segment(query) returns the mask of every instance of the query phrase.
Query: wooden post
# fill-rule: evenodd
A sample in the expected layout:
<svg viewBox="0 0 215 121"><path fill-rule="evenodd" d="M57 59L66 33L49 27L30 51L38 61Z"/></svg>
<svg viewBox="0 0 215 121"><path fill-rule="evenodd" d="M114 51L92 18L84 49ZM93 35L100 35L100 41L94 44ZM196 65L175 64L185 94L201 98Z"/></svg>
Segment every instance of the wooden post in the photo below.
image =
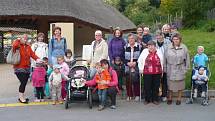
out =
<svg viewBox="0 0 215 121"><path fill-rule="evenodd" d="M48 36L49 24L47 19L45 18L39 17L38 20L38 28L37 29L39 34L39 32L43 32L45 34L44 41L44 42L48 43Z"/></svg>

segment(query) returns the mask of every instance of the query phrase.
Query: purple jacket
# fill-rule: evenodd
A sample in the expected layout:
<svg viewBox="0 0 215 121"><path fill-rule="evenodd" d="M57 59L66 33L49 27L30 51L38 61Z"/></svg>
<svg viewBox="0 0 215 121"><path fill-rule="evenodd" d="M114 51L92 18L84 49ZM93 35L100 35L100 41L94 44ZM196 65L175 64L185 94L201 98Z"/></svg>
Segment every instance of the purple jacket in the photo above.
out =
<svg viewBox="0 0 215 121"><path fill-rule="evenodd" d="M126 43L122 37L116 38L117 37L114 38L110 41L108 46L108 50L110 61L111 61L116 57L120 57L124 62L124 56L125 50L124 52L124 47L126 44Z"/></svg>

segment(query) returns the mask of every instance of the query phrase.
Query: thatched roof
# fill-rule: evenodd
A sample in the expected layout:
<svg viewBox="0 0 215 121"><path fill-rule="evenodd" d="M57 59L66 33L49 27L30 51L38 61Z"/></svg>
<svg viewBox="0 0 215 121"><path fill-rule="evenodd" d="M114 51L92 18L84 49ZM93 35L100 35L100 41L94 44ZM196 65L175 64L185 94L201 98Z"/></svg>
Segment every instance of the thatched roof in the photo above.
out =
<svg viewBox="0 0 215 121"><path fill-rule="evenodd" d="M108 5L104 4L102 0L0 0L0 16L9 15L25 15L54 16L62 16L72 17L85 22L107 29L111 26L115 27L119 26L121 29L126 30L133 29L136 27L133 23L114 8Z"/></svg>

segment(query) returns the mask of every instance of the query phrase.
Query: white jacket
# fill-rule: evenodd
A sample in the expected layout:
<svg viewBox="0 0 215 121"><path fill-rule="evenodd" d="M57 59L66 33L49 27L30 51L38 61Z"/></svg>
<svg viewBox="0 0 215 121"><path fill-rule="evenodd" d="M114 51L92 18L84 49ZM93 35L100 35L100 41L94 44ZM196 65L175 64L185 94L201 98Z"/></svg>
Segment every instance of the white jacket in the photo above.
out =
<svg viewBox="0 0 215 121"><path fill-rule="evenodd" d="M100 43L96 45L95 50L94 48L94 53L93 51L93 47L95 43L95 41L92 42L91 47L91 51L92 49L91 53L91 57L90 62L91 60L91 66L95 66L93 65L103 59L108 59L108 47L107 43L103 38Z"/></svg>
<svg viewBox="0 0 215 121"><path fill-rule="evenodd" d="M34 45L33 43L31 47L33 52L35 52L36 55L41 59L43 59L43 57L48 57L48 44L47 44L43 42L35 42ZM36 63L32 58L31 60L31 66L34 67L35 67Z"/></svg>
<svg viewBox="0 0 215 121"><path fill-rule="evenodd" d="M140 55L138 59L138 63L139 73L141 73L142 74L144 69L145 63L145 61L149 53L149 51L147 48L143 50ZM163 72L163 58L164 60L162 52L158 49L157 50L157 54L160 59L162 70Z"/></svg>

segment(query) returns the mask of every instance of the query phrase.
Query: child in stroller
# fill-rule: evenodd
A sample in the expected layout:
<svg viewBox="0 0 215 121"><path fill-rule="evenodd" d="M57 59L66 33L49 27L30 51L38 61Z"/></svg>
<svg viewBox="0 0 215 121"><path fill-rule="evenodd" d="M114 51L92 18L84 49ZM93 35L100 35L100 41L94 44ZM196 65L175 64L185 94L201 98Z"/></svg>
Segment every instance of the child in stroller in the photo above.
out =
<svg viewBox="0 0 215 121"><path fill-rule="evenodd" d="M208 76L207 75L207 70L204 69L206 68L202 66L201 65L192 77L193 81L193 86L194 92L193 97L196 98L197 98L197 93L199 88L201 88L201 97L205 98L206 97L207 87Z"/></svg>

